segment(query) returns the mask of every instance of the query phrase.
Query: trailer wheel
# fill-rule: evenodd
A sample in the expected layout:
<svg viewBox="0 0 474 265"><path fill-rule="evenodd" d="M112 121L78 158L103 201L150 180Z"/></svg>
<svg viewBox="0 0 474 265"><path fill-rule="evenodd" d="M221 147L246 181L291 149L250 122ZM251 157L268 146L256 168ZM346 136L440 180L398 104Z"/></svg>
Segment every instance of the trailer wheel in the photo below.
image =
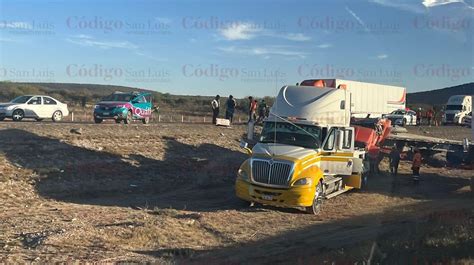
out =
<svg viewBox="0 0 474 265"><path fill-rule="evenodd" d="M315 215L319 214L321 210L322 205L322 201L323 191L321 182L318 182L317 187L316 185L315 195L314 197L312 206L306 207L305 206L305 211L308 213Z"/></svg>

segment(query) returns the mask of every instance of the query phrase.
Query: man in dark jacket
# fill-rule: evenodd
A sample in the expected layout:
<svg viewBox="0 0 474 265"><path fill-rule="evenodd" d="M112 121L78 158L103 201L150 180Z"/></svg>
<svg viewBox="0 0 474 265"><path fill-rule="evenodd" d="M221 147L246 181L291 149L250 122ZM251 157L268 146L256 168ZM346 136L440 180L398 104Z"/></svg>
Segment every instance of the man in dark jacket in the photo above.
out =
<svg viewBox="0 0 474 265"><path fill-rule="evenodd" d="M231 124L233 122L233 118L235 110L236 105L237 105L236 101L232 95L230 95L226 103L226 119L230 120Z"/></svg>
<svg viewBox="0 0 474 265"><path fill-rule="evenodd" d="M400 153L396 146L393 146L389 156L390 170L393 176L396 176L398 172L398 168L401 156L400 157Z"/></svg>

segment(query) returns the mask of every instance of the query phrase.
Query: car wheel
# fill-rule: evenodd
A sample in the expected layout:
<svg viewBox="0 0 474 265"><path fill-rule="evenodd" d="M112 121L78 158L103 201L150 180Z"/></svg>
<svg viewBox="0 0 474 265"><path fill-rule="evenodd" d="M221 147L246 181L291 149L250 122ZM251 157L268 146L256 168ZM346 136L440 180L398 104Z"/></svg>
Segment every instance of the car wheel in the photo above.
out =
<svg viewBox="0 0 474 265"><path fill-rule="evenodd" d="M132 118L132 113L130 110L127 114L127 116L124 122L126 123L124 124L130 124L132 121L133 116Z"/></svg>
<svg viewBox="0 0 474 265"><path fill-rule="evenodd" d="M143 119L142 120L143 124L149 124L150 120L150 119L151 118L147 117Z"/></svg>
<svg viewBox="0 0 474 265"><path fill-rule="evenodd" d="M120 124L121 122L121 120L120 119L117 119L116 118L115 123Z"/></svg>
<svg viewBox="0 0 474 265"><path fill-rule="evenodd" d="M0 117L0 121L3 121L5 118L6 117Z"/></svg>
<svg viewBox="0 0 474 265"><path fill-rule="evenodd" d="M98 118L94 118L94 122L97 124L99 124L103 122L103 119Z"/></svg>
<svg viewBox="0 0 474 265"><path fill-rule="evenodd" d="M62 112L60 111L55 111L53 114L52 118L53 122L58 122L62 120L63 116Z"/></svg>
<svg viewBox="0 0 474 265"><path fill-rule="evenodd" d="M36 118L35 120L39 122L43 121L43 119L41 118Z"/></svg>
<svg viewBox="0 0 474 265"><path fill-rule="evenodd" d="M12 114L12 119L15 121L21 121L24 117L24 111L19 109L17 110L15 110Z"/></svg>
<svg viewBox="0 0 474 265"><path fill-rule="evenodd" d="M306 212L311 214L316 215L320 213L322 205L322 197L323 195L321 182L318 182L317 186L316 187L315 193L312 206L307 207L305 208Z"/></svg>

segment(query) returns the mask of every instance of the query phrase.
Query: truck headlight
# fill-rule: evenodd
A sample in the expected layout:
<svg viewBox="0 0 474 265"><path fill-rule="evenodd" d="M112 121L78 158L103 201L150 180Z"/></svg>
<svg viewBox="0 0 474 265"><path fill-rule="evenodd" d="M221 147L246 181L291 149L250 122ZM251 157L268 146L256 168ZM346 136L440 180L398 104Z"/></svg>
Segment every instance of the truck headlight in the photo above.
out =
<svg viewBox="0 0 474 265"><path fill-rule="evenodd" d="M311 178L304 178L297 180L293 185L297 186L310 185L312 184L312 182Z"/></svg>
<svg viewBox="0 0 474 265"><path fill-rule="evenodd" d="M239 169L238 172L238 176L243 179L245 180L249 180L249 177L247 172L241 169Z"/></svg>

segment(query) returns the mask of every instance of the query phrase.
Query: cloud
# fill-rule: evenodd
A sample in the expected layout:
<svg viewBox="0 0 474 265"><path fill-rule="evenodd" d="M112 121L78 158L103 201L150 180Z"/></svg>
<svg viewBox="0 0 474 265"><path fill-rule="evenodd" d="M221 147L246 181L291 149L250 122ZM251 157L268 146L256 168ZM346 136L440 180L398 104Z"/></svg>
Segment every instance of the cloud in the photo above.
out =
<svg viewBox="0 0 474 265"><path fill-rule="evenodd" d="M386 54L380 54L376 56L377 59L382 60L389 58L388 57L388 55Z"/></svg>
<svg viewBox="0 0 474 265"><path fill-rule="evenodd" d="M332 44L328 44L327 43L323 44L317 45L317 47L323 49L332 47Z"/></svg>
<svg viewBox="0 0 474 265"><path fill-rule="evenodd" d="M369 0L369 2L370 2L384 6L389 7L396 8L398 9L416 13L422 13L426 12L426 8L424 8L422 4L418 2L418 3L408 0Z"/></svg>
<svg viewBox="0 0 474 265"><path fill-rule="evenodd" d="M458 3L463 4L466 8L470 9L474 9L474 8L468 4L463 0L420 0L416 1L408 0L368 0L370 2L384 6L391 7L399 9L416 13L426 13L429 9L442 6L446 6L450 4L454 4Z"/></svg>
<svg viewBox="0 0 474 265"><path fill-rule="evenodd" d="M26 22L9 22L4 21L0 22L0 29L32 29L32 27L30 23Z"/></svg>
<svg viewBox="0 0 474 265"><path fill-rule="evenodd" d="M459 3L463 4L467 7L473 9L473 7L468 5L464 0L425 0L421 3L426 7L429 8L434 7L446 5L455 3Z"/></svg>
<svg viewBox="0 0 474 265"><path fill-rule="evenodd" d="M243 23L239 23L233 24L227 27L220 30L220 35L226 39L227 40L246 40L253 39L256 35L258 33L262 31L262 30L254 26L256 25L251 23L245 22L241 22Z"/></svg>
<svg viewBox="0 0 474 265"><path fill-rule="evenodd" d="M253 56L260 56L265 59L269 59L271 55L272 56L280 56L297 58L301 58L301 59L305 58L308 54L304 52L299 51L295 51L295 49L291 49L291 47L281 46L256 47L242 47L230 46L228 47L218 47L218 50L227 53L239 54Z"/></svg>
<svg viewBox="0 0 474 265"><path fill-rule="evenodd" d="M130 50L138 49L138 46L128 41L107 41L97 40L90 36L81 34L82 35L76 35L71 38L66 39L68 42L83 46L90 47L94 47L104 49L118 48L119 49L132 49Z"/></svg>
<svg viewBox="0 0 474 265"><path fill-rule="evenodd" d="M273 30L264 29L263 26L257 23L249 22L236 22L230 24L226 27L219 30L219 34L221 38L228 41L243 40L249 40L253 39L257 37L267 37L282 38L287 40L300 42L312 40L310 39L312 38L301 33L291 33L283 34L272 31Z"/></svg>
<svg viewBox="0 0 474 265"><path fill-rule="evenodd" d="M307 41L311 40L311 37L305 35L301 33L290 33L286 35L281 36L283 37L283 38L294 41Z"/></svg>

